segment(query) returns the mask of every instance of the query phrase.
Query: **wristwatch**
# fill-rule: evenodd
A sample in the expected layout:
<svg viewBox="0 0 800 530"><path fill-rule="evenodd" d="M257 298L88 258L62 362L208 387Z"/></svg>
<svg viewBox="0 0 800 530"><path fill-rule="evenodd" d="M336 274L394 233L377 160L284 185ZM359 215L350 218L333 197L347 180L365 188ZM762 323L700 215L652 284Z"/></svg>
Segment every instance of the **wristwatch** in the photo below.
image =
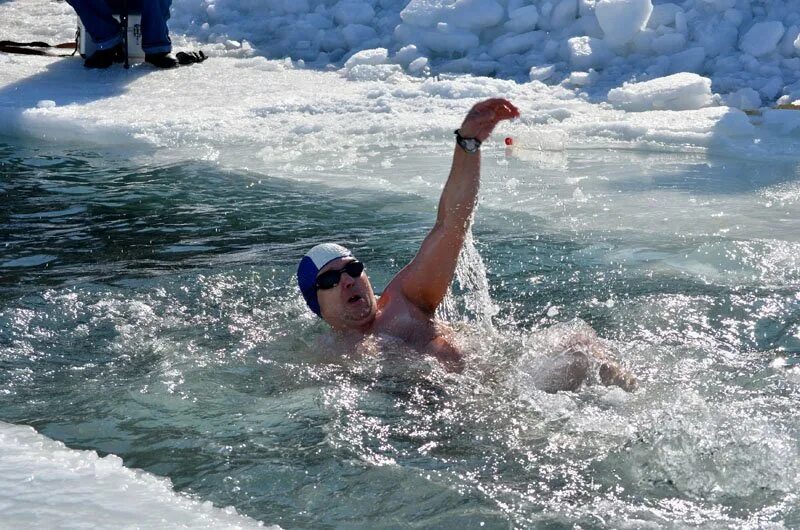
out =
<svg viewBox="0 0 800 530"><path fill-rule="evenodd" d="M481 141L476 138L463 138L458 130L453 131L456 135L456 141L459 146L463 148L465 152L472 154L477 153L481 145Z"/></svg>

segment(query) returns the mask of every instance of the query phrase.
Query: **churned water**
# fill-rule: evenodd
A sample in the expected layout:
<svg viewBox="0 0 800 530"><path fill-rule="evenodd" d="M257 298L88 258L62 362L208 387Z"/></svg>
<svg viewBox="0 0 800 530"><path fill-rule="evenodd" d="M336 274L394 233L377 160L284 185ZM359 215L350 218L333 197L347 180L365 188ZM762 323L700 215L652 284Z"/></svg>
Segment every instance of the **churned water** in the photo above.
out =
<svg viewBox="0 0 800 530"><path fill-rule="evenodd" d="M126 466L170 478L175 489L283 528L571 528L800 527L800 367L800 175L794 163L762 164L702 155L597 151L486 153L481 205L453 292L441 312L456 328L470 359L464 374L444 374L434 363L378 340L374 355L335 357L318 346L327 327L306 311L292 278L298 258L314 243L331 240L350 245L364 262L377 291L412 257L434 218L436 202L448 165L449 151L397 155L387 165L368 160L346 170L312 171L308 177L225 170L203 163L129 161L125 155L0 143L0 421L29 425L72 448L118 455ZM590 384L575 392L544 394L531 386L537 359L577 337L594 339L638 375L641 387L634 393Z"/></svg>

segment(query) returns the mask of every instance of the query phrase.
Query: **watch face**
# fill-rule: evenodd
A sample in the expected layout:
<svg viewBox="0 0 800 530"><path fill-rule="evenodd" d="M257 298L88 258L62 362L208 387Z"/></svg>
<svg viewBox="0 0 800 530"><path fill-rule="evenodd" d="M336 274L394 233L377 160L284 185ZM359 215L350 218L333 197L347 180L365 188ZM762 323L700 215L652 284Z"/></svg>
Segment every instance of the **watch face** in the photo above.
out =
<svg viewBox="0 0 800 530"><path fill-rule="evenodd" d="M474 138L462 139L462 146L466 151L471 152L476 152L480 145Z"/></svg>

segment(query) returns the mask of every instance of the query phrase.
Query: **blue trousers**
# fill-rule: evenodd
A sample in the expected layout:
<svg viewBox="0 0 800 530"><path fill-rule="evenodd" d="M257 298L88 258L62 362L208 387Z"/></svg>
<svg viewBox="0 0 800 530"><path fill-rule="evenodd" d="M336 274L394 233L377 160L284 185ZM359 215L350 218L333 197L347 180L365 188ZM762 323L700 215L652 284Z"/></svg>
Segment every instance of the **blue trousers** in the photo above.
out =
<svg viewBox="0 0 800 530"><path fill-rule="evenodd" d="M120 12L122 2L118 0L66 0L75 10L98 49L103 50L111 48L122 42L121 27L112 15ZM151 54L171 51L171 42L167 25L167 21L170 16L170 7L172 0L129 0L128 5L129 12L141 12L142 47L145 53Z"/></svg>

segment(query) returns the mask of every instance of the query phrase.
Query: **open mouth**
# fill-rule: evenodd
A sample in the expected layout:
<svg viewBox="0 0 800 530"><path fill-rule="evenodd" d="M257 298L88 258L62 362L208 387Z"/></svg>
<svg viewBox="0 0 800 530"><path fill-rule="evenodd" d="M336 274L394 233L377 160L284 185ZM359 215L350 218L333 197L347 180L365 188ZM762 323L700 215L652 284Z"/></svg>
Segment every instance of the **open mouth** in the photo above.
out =
<svg viewBox="0 0 800 530"><path fill-rule="evenodd" d="M349 303L353 303L358 301L361 300L362 297L359 295L353 295L346 301Z"/></svg>

